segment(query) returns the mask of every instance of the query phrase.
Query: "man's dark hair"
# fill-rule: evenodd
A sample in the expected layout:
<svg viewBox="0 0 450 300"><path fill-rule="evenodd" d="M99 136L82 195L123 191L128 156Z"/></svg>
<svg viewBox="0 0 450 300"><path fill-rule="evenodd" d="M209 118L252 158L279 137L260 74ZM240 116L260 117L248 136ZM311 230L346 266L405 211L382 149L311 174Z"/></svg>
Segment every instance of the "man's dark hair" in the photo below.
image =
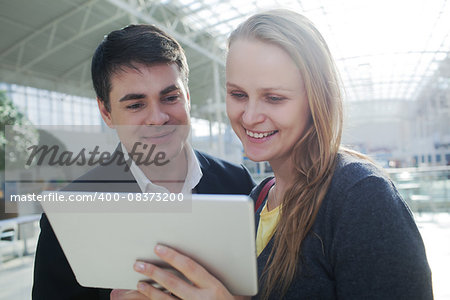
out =
<svg viewBox="0 0 450 300"><path fill-rule="evenodd" d="M108 111L110 111L110 101L109 96L111 89L111 78L114 73L120 71L125 67L136 68L136 64L152 65L158 63L177 63L184 83L186 88L188 87L188 75L189 71L184 51L180 45L176 40L160 29L152 25L130 25L122 29L113 31L105 37L101 43L97 48L92 59L91 72L94 88L97 96L104 104Z"/></svg>

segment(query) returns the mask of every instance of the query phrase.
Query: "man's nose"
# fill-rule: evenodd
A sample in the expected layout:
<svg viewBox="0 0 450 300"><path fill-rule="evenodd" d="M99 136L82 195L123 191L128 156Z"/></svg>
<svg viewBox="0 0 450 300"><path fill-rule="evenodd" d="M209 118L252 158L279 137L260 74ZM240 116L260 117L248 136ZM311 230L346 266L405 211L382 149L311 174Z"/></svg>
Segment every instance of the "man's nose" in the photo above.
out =
<svg viewBox="0 0 450 300"><path fill-rule="evenodd" d="M256 100L252 100L250 99L245 106L244 111L242 118L243 118L243 123L247 125L251 125L259 123L264 121L264 115L260 101Z"/></svg>
<svg viewBox="0 0 450 300"><path fill-rule="evenodd" d="M167 123L169 121L170 117L168 113L158 104L156 105L151 105L148 109L147 115L145 121L145 125L163 125Z"/></svg>

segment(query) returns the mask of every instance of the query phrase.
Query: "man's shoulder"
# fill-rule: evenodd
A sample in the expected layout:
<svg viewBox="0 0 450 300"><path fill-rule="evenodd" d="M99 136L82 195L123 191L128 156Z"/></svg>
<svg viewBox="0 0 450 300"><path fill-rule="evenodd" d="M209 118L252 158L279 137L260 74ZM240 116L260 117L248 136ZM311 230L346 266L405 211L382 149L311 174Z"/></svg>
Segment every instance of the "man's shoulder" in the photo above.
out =
<svg viewBox="0 0 450 300"><path fill-rule="evenodd" d="M197 150L194 150L203 173L203 176L199 186L202 193L207 190L211 189L211 193L226 193L245 194L249 194L255 184L247 169L242 165L232 163Z"/></svg>
<svg viewBox="0 0 450 300"><path fill-rule="evenodd" d="M91 191L122 192L134 191L138 187L136 181L127 166L112 164L98 166L88 171L63 188L63 190L70 191Z"/></svg>
<svg viewBox="0 0 450 300"><path fill-rule="evenodd" d="M198 150L194 150L195 153L200 165L202 169L210 169L228 171L236 171L241 172L247 169L241 165L239 165L219 158Z"/></svg>

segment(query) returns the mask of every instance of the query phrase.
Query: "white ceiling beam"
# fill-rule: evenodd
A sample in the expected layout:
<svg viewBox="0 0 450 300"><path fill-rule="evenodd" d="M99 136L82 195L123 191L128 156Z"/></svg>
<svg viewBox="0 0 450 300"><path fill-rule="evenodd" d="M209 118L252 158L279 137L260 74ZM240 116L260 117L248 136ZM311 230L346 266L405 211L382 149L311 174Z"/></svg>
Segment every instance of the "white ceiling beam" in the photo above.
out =
<svg viewBox="0 0 450 300"><path fill-rule="evenodd" d="M22 45L19 49L19 50L16 63L16 67L17 69L19 68L22 61L25 45Z"/></svg>
<svg viewBox="0 0 450 300"><path fill-rule="evenodd" d="M92 58L90 55L89 57L84 59L80 62L77 63L75 67L71 66L69 70L60 75L60 78L64 79L71 76L73 74L77 72L80 68L84 68L85 65L90 65Z"/></svg>
<svg viewBox="0 0 450 300"><path fill-rule="evenodd" d="M151 16L138 11L136 8L121 0L105 0L108 2L118 7L131 14L133 14L138 18L146 22L147 23L156 25L174 37L175 39L205 56L221 65L221 66L225 66L225 63L222 58L207 50L202 46L191 40L187 38L183 35L168 27L163 24Z"/></svg>
<svg viewBox="0 0 450 300"><path fill-rule="evenodd" d="M81 23L79 31L84 31L88 20L90 16L92 9L94 3L92 2L90 3L89 3L85 13L83 17L83 19Z"/></svg>
<svg viewBox="0 0 450 300"><path fill-rule="evenodd" d="M54 47L50 50L37 57L31 61L20 67L16 72L22 72L28 69L37 63L41 61L56 52L60 50L69 45L80 38L108 24L113 22L118 19L126 15L126 12L118 10L116 15L104 20L103 22L98 23L94 26L90 27L86 30L77 34L71 38L61 43Z"/></svg>
<svg viewBox="0 0 450 300"><path fill-rule="evenodd" d="M81 10L85 8L86 6L91 5L95 2L100 1L98 0L90 0L80 5L74 9L71 9L67 12L56 18L50 22L43 26L38 30L34 31L29 35L21 39L22 40L18 43L5 50L0 56L0 60L2 59L12 52L17 50L20 47L24 45L34 38L45 32L50 29L56 24L65 19L77 13Z"/></svg>
<svg viewBox="0 0 450 300"><path fill-rule="evenodd" d="M47 44L46 51L49 51L53 44L54 38L56 33L57 25L58 24L54 23L51 29L50 36L49 34L49 39Z"/></svg>

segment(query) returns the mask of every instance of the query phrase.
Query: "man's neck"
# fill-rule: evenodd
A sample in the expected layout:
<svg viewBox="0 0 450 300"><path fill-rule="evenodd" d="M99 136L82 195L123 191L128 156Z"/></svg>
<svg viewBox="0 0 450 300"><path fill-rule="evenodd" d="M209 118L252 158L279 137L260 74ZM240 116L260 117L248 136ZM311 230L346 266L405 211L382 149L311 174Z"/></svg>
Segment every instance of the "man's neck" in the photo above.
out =
<svg viewBox="0 0 450 300"><path fill-rule="evenodd" d="M149 165L147 166L142 164L138 166L149 180L154 184L165 187L171 192L181 192L187 175L188 167L188 163L186 151L184 146L183 149L179 154L174 157L170 159L168 163L162 166Z"/></svg>

